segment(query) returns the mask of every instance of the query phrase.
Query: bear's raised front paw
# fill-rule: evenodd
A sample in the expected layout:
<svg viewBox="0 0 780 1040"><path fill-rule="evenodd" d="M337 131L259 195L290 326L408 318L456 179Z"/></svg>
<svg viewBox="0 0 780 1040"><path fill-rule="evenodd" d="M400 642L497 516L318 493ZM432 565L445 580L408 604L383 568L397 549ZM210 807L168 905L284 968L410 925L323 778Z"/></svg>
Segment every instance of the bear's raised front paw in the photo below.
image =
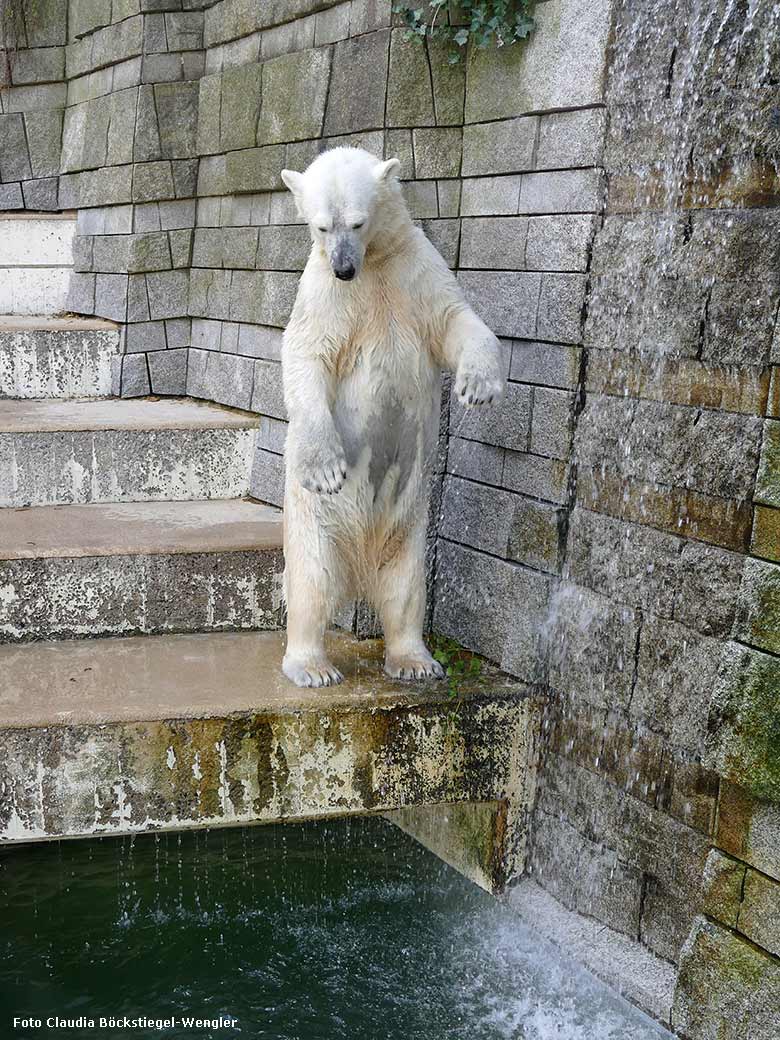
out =
<svg viewBox="0 0 780 1040"><path fill-rule="evenodd" d="M335 666L323 655L311 657L293 657L285 655L282 666L283 671L287 678L300 687L322 687L336 685L343 681L343 676Z"/></svg>
<svg viewBox="0 0 780 1040"><path fill-rule="evenodd" d="M490 404L500 399L503 393L503 381L490 373L483 373L472 370L464 370L457 373L455 384L455 392L462 404L466 406L476 406Z"/></svg>
<svg viewBox="0 0 780 1040"><path fill-rule="evenodd" d="M408 654L388 655L385 661L384 669L386 674L393 678L408 680L431 678L440 679L444 677L444 670L441 664L433 658L429 652L424 648L420 651Z"/></svg>
<svg viewBox="0 0 780 1040"><path fill-rule="evenodd" d="M333 439L299 449L297 470L300 483L307 490L314 493L337 494L343 486L347 475L347 463L340 440Z"/></svg>

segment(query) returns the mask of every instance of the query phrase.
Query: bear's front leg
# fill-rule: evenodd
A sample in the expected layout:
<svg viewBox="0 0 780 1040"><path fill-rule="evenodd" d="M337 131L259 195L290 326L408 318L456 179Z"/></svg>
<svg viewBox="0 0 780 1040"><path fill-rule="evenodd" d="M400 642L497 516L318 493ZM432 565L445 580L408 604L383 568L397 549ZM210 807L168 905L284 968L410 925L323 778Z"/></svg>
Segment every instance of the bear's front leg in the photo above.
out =
<svg viewBox="0 0 780 1040"><path fill-rule="evenodd" d="M287 644L282 666L284 674L297 685L303 687L322 687L341 683L343 676L327 657L324 640L327 625L344 593L344 563L323 522L321 511L324 504L322 498L308 494L288 480L285 496L285 562L284 585L287 614Z"/></svg>
<svg viewBox="0 0 780 1040"><path fill-rule="evenodd" d="M342 442L331 420L314 425L303 435L291 437L293 473L308 492L334 494L341 490L347 475L347 464Z"/></svg>
<svg viewBox="0 0 780 1040"><path fill-rule="evenodd" d="M461 308L450 318L443 350L446 366L455 373L455 393L462 404L467 407L489 404L500 399L504 389L504 380L501 366L500 345L496 337L464 301Z"/></svg>

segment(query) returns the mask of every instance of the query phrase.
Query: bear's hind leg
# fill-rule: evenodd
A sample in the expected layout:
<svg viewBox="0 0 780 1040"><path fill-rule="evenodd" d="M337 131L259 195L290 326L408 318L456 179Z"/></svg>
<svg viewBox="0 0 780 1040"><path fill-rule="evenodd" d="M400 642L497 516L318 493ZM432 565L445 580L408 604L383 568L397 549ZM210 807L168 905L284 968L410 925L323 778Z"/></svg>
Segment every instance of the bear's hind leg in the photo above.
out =
<svg viewBox="0 0 780 1040"><path fill-rule="evenodd" d="M317 537L317 532L304 530L307 520L316 522L312 516L304 517L298 516L291 525L288 513L285 552L286 561L284 580L287 609L287 642L282 668L286 677L300 687L319 687L335 685L342 682L343 676L328 658L324 643L325 632L339 599L339 590L334 585L334 580L340 569L324 537Z"/></svg>
<svg viewBox="0 0 780 1040"><path fill-rule="evenodd" d="M385 642L385 671L390 677L411 680L431 677L442 678L445 672L425 646L422 635L425 610L425 525L419 522L401 542L390 560L379 569L373 599L382 622Z"/></svg>

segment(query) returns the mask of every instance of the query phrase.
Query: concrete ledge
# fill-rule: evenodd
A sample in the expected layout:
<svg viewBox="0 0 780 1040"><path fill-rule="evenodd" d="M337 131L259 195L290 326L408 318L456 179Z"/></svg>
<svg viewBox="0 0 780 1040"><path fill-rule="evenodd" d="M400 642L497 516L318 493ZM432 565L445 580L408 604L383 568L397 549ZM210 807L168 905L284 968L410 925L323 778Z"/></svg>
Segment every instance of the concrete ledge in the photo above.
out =
<svg viewBox="0 0 780 1040"><path fill-rule="evenodd" d="M451 702L446 685L434 681L405 685L390 681L381 673L381 644L332 635L333 656L347 677L343 686L322 691L297 690L281 675L282 635L266 634L161 637L0 649L0 813L0 840L8 842L161 829L179 829L391 810L414 804L512 799L530 768L538 707L525 686L489 668L466 687L458 705Z"/></svg>
<svg viewBox="0 0 780 1040"><path fill-rule="evenodd" d="M559 946L589 970L655 1019L668 1026L671 1016L677 972L675 966L658 958L638 942L601 924L567 909L530 878L526 878L509 891L506 901L539 933Z"/></svg>
<svg viewBox="0 0 780 1040"><path fill-rule="evenodd" d="M0 398L27 399L64 399L108 397L112 388L112 360L119 354L119 330L117 326L99 319L59 318L41 316L0 315Z"/></svg>

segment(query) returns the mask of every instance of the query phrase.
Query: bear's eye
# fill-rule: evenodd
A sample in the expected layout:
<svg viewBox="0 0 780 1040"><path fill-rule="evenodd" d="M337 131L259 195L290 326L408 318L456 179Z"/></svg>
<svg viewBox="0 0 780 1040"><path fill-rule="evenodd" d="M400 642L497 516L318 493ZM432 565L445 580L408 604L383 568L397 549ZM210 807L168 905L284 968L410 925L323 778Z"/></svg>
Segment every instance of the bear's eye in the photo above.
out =
<svg viewBox="0 0 780 1040"><path fill-rule="evenodd" d="M329 228L320 226L319 228L318 226L318 230L323 233L327 233Z"/></svg>
<svg viewBox="0 0 780 1040"><path fill-rule="evenodd" d="M352 225L352 229L356 230L362 228L365 222L366 221L362 221L355 223Z"/></svg>

